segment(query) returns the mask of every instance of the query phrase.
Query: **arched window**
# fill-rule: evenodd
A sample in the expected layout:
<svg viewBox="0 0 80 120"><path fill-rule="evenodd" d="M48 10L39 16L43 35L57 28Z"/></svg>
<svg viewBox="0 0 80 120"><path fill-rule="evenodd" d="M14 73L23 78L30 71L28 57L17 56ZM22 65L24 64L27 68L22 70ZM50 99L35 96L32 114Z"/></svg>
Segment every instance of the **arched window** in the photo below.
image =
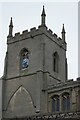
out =
<svg viewBox="0 0 80 120"><path fill-rule="evenodd" d="M59 70L59 57L57 52L56 51L53 55L53 68L54 72L57 72L58 74Z"/></svg>
<svg viewBox="0 0 80 120"><path fill-rule="evenodd" d="M69 93L64 93L62 96L62 109L63 111L67 111L70 110L70 97Z"/></svg>
<svg viewBox="0 0 80 120"><path fill-rule="evenodd" d="M25 48L24 47L21 51L20 56L20 69L26 69L29 65L29 51Z"/></svg>
<svg viewBox="0 0 80 120"><path fill-rule="evenodd" d="M52 112L56 112L59 111L60 104L59 97L58 95L54 95L52 98Z"/></svg>

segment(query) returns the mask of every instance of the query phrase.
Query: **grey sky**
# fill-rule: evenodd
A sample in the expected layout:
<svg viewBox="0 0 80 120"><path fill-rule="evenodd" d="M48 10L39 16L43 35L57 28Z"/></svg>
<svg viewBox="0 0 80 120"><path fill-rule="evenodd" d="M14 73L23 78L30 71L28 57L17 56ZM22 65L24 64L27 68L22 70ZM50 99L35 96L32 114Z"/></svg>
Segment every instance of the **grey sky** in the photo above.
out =
<svg viewBox="0 0 80 120"><path fill-rule="evenodd" d="M80 33L79 35L80 31L80 2L79 0L78 7L78 76L80 76Z"/></svg>
<svg viewBox="0 0 80 120"><path fill-rule="evenodd" d="M49 29L50 29L59 36L61 37L62 24L64 23L66 32L67 51L68 63L68 77L71 78L76 79L78 76L78 3L76 2L67 2L63 1L65 2L32 2L28 3L30 2L23 3L25 2L20 3L14 2L16 3L1 3L0 9L1 7L1 13L2 13L0 17L1 17L2 22L0 23L2 28L1 32L2 31L0 39L0 69L0 76L2 76L3 72L4 61L5 53L7 49L6 43L7 39L8 32L8 28L11 16L12 18L13 16L13 23L14 27L13 30L13 34L15 34L17 32L21 32L27 29L30 30L30 28L34 27L38 27L40 25L41 19L42 6L45 5L46 17L46 24Z"/></svg>

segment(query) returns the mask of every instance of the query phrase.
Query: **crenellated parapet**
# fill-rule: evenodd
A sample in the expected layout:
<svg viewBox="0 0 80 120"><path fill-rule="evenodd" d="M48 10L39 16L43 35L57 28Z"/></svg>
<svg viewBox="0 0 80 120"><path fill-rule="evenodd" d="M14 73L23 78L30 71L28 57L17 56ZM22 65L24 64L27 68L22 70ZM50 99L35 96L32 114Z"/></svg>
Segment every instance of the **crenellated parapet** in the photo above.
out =
<svg viewBox="0 0 80 120"><path fill-rule="evenodd" d="M8 35L7 40L7 44L9 44L17 42L24 40L26 40L30 38L31 39L35 37L36 36L43 34L47 36L50 40L54 42L61 47L66 50L66 42L63 41L62 38L58 37L57 34L53 33L54 32L50 29L49 29L45 26L41 26L43 25L39 26L38 25L38 29L35 27L31 28L29 32L28 30L22 31L21 35L19 31L17 34L16 32L14 36L10 37Z"/></svg>
<svg viewBox="0 0 80 120"><path fill-rule="evenodd" d="M54 83L52 86L48 86L49 91L50 90L53 90L56 89L54 90L58 89L56 90L60 89L58 90L65 89L70 89L68 88L72 89L70 88L76 88L76 87L80 88L80 78L78 78L74 81L73 79L70 79L65 82L60 82L54 85Z"/></svg>

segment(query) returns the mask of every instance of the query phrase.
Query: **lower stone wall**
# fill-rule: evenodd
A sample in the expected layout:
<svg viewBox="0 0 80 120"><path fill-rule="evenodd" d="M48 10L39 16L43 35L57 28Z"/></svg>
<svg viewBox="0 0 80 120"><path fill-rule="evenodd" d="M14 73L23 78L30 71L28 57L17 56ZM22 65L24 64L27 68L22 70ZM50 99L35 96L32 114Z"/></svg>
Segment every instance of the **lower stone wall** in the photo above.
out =
<svg viewBox="0 0 80 120"><path fill-rule="evenodd" d="M34 116L28 116L20 118L2 118L2 120L80 120L80 111L78 112L74 112L62 113L50 114L52 113L48 114L50 113L43 115L39 115L41 114Z"/></svg>
<svg viewBox="0 0 80 120"><path fill-rule="evenodd" d="M23 118L25 119L21 118L14 118L12 119L8 118L10 119L7 118L6 120L80 120L80 118ZM1 119L4 120L6 119Z"/></svg>

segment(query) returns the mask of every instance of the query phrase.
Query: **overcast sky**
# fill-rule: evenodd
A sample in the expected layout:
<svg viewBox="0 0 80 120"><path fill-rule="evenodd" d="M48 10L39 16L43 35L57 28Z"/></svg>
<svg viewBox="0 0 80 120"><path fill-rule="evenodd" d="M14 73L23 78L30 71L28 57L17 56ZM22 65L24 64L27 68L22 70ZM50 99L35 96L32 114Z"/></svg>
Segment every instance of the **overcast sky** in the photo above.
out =
<svg viewBox="0 0 80 120"><path fill-rule="evenodd" d="M53 31L53 33L56 33L60 38L61 36L62 25L64 22L66 33L67 50L68 66L68 78L71 79L71 78L76 79L78 76L78 2L76 1L73 2L73 0L70 2L64 2L66 1L60 2L24 2L18 2L12 3L8 2L4 2L0 4L0 19L1 17L0 22L0 42L0 77L1 77L3 73L4 63L5 54L7 49L7 44L6 46L8 32L9 30L8 26L9 26L11 16L13 19L13 24L14 26L13 31L13 35L17 32L21 32L27 29L30 30L30 28L34 27L38 28L38 27L41 23L41 16L42 8L43 4L45 6L46 16L46 23L47 27Z"/></svg>
<svg viewBox="0 0 80 120"><path fill-rule="evenodd" d="M78 76L80 76L80 2L79 0L78 7Z"/></svg>

